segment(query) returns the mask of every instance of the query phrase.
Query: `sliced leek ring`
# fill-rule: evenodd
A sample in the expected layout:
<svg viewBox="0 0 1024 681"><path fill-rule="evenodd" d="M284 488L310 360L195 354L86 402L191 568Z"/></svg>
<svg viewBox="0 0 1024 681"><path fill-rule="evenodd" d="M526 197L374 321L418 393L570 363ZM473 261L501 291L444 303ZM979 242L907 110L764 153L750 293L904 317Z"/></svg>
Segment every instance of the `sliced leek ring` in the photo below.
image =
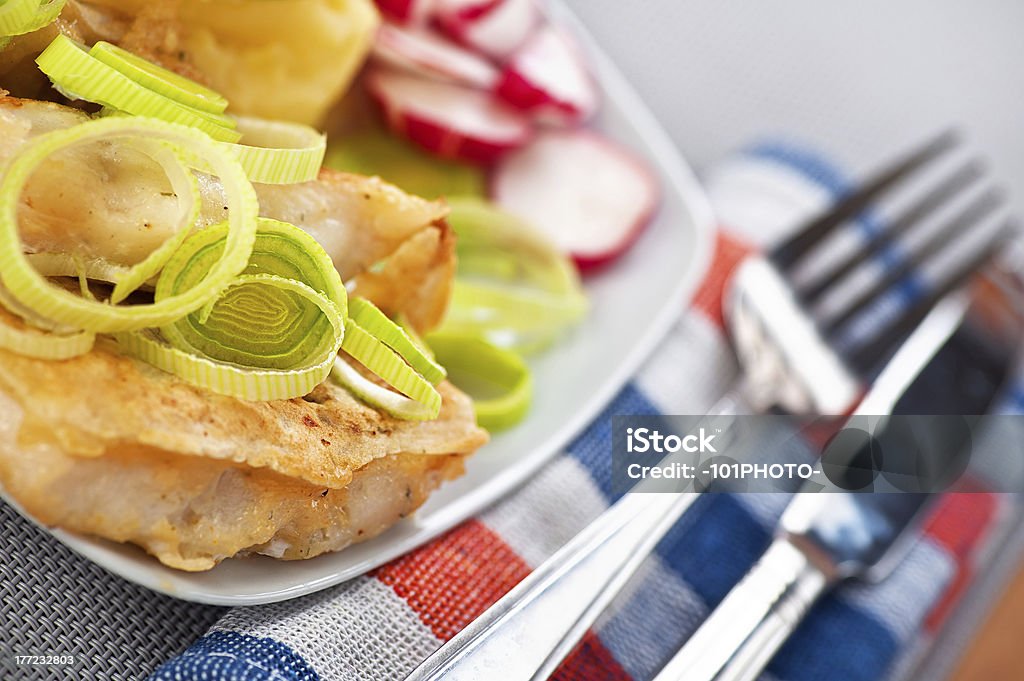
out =
<svg viewBox="0 0 1024 681"><path fill-rule="evenodd" d="M507 429L521 422L528 412L531 404L533 386L531 372L523 359L513 352L498 347L477 336L470 334L446 332L436 332L427 336L426 340L450 373L450 380L473 398L478 425L493 432Z"/></svg>
<svg viewBox="0 0 1024 681"><path fill-rule="evenodd" d="M443 331L480 336L497 345L524 353L531 353L546 347L586 315L588 304L575 268L556 248L519 219L479 199L460 198L450 201L452 210L448 221L458 237L458 273L448 314L442 327Z"/></svg>
<svg viewBox="0 0 1024 681"><path fill-rule="evenodd" d="M64 6L66 0L8 0L0 5L0 35L7 39L11 36L27 34L49 25L58 17Z"/></svg>
<svg viewBox="0 0 1024 681"><path fill-rule="evenodd" d="M391 320L367 300L360 298L353 298L349 304L350 318L363 329L391 348L428 382L435 385L445 378L446 372L405 329Z"/></svg>
<svg viewBox="0 0 1024 681"><path fill-rule="evenodd" d="M311 181L317 178L322 167L326 148L326 135L309 126L287 122L266 120L248 117L237 117L237 129L242 136L238 143L227 145L245 169L251 181L268 184L290 184Z"/></svg>
<svg viewBox="0 0 1024 681"><path fill-rule="evenodd" d="M26 323L19 323L13 320L5 313L0 313L0 347L28 357L51 360L66 360L87 353L92 349L95 341L95 334L85 331L66 333L55 333L49 330L37 329ZM0 308L6 309L6 305L0 300Z"/></svg>
<svg viewBox="0 0 1024 681"><path fill-rule="evenodd" d="M327 255L313 238L294 225L261 218L249 262L242 275L202 308L161 327L162 335L172 347L212 360L261 369L292 370L319 363L337 354L344 336L347 296L340 276ZM218 225L198 232L188 239L165 267L157 283L155 297L159 301L201 284L223 250L227 235L227 225Z"/></svg>
<svg viewBox="0 0 1024 681"><path fill-rule="evenodd" d="M437 417L438 411L429 406L377 384L365 377L340 355L335 361L331 377L340 385L364 402L396 418L407 420L431 420Z"/></svg>
<svg viewBox="0 0 1024 681"><path fill-rule="evenodd" d="M397 354L374 336L362 328L350 318L347 323L342 349L397 391L427 407L433 418L439 413L442 402L440 394L433 385L411 367Z"/></svg>
<svg viewBox="0 0 1024 681"><path fill-rule="evenodd" d="M70 98L86 100L134 115L154 118L195 128L220 141L237 142L243 134L219 122L213 114L195 110L148 88L91 55L84 46L63 35L58 35L36 59L37 66L50 78L56 88Z"/></svg>
<svg viewBox="0 0 1024 681"><path fill-rule="evenodd" d="M228 105L228 100L215 91L200 84L108 42L100 41L93 45L89 52L91 56L139 84L184 106L212 114L223 114Z"/></svg>
<svg viewBox="0 0 1024 681"><path fill-rule="evenodd" d="M260 370L217 362L185 352L168 345L156 336L152 330L122 333L115 336L122 351L190 383L221 394L249 401L263 401L289 399L307 394L326 379L334 365L335 355L331 356L318 365L297 370Z"/></svg>
<svg viewBox="0 0 1024 681"><path fill-rule="evenodd" d="M9 164L0 182L0 279L14 298L43 317L65 326L100 333L111 333L161 326L199 309L220 293L247 265L256 236L258 204L255 193L238 162L202 133L171 123L139 117L111 117L91 121L69 128L47 133L31 140ZM87 299L56 287L35 269L24 253L18 230L18 212L22 190L38 166L53 153L77 144L102 141L126 137L139 137L163 141L181 149L184 155L200 157L222 181L228 209L226 246L202 283L179 294L150 304L116 305Z"/></svg>

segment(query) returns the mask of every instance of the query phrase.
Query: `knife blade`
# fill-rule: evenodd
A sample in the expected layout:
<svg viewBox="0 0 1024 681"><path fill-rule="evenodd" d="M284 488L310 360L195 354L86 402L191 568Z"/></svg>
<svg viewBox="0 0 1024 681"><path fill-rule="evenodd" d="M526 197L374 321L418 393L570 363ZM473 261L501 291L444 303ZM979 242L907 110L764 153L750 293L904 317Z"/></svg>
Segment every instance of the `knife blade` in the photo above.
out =
<svg viewBox="0 0 1024 681"><path fill-rule="evenodd" d="M928 492L930 482L920 486L923 491L854 492L850 491L822 493L820 481L813 481L793 499L782 518L773 543L755 566L657 676L655 681L754 681L822 594L848 578L882 579L896 566L919 536L919 524L936 495ZM1002 327L992 330L992 315L986 313L991 301L962 291L943 300L911 335L886 366L849 422L856 425L868 424L879 438L884 438L894 414L976 415L988 412L1014 365L1022 328L1020 315L1004 315ZM959 429L957 437L932 438L930 455L941 463L968 447L971 429ZM844 453L862 457L868 445L864 441ZM847 470L859 472L852 457L847 463Z"/></svg>

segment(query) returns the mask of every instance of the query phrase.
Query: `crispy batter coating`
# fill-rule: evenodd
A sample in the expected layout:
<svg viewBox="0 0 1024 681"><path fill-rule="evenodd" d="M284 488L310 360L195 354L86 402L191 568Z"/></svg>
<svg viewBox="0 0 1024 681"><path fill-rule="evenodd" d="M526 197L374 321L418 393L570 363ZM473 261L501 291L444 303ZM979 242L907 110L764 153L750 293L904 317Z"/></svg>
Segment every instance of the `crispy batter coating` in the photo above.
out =
<svg viewBox="0 0 1024 681"><path fill-rule="evenodd" d="M439 419L424 423L392 419L361 403L339 387L326 382L304 398L272 402L248 402L209 393L131 359L100 349L63 363L32 359L0 351L0 480L8 494L44 523L140 545L169 566L189 570L207 570L224 558L248 551L286 558L306 558L373 537L420 506L435 487L462 472L462 459L486 442L486 434L475 426L470 400L446 383L440 387L445 402Z"/></svg>

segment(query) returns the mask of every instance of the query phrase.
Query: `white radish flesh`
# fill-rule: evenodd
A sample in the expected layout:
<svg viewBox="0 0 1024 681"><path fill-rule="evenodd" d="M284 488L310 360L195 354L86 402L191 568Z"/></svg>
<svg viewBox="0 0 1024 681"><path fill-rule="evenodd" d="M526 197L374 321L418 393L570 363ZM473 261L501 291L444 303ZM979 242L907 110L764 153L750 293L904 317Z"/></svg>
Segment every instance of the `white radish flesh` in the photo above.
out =
<svg viewBox="0 0 1024 681"><path fill-rule="evenodd" d="M451 43L426 29L408 30L385 22L378 31L373 48L374 57L392 66L430 78L463 84L484 89L492 89L497 82L499 75L497 69L484 59Z"/></svg>
<svg viewBox="0 0 1024 681"><path fill-rule="evenodd" d="M616 144L591 132L550 130L541 134L528 146L507 156L496 166L492 180L492 198L501 206L526 220L549 236L562 251L572 256L582 270L608 264L627 250L639 236L652 217L659 200L659 185L647 165Z"/></svg>

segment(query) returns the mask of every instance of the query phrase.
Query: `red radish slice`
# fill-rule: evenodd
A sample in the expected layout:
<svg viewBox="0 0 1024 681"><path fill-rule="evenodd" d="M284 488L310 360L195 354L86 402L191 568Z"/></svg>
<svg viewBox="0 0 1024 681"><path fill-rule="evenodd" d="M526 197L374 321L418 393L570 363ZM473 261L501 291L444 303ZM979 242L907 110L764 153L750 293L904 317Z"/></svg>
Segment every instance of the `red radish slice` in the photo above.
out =
<svg viewBox="0 0 1024 681"><path fill-rule="evenodd" d="M589 269L611 262L631 246L651 219L659 199L658 183L647 165L616 144L591 132L550 130L542 133L528 146L505 157L495 169L491 196L500 205L523 218L548 235L560 249L572 256L581 269Z"/></svg>
<svg viewBox="0 0 1024 681"><path fill-rule="evenodd" d="M375 0L376 5L382 14L390 20L406 25L422 25L426 23L433 17L434 9L437 0Z"/></svg>
<svg viewBox="0 0 1024 681"><path fill-rule="evenodd" d="M500 4L504 0L435 0L435 11L442 22L461 22L472 21L479 18Z"/></svg>
<svg viewBox="0 0 1024 681"><path fill-rule="evenodd" d="M523 145L532 137L533 128L525 117L496 100L488 93L387 70L374 70L366 80L368 91L378 101L392 129L441 157L456 158L483 164L491 163L507 152Z"/></svg>
<svg viewBox="0 0 1024 681"><path fill-rule="evenodd" d="M503 62L525 43L541 20L541 15L533 0L492 0L487 7L487 1L478 1L473 7L464 2L449 3L447 8L443 5L438 7L438 20L443 29L460 43L484 55Z"/></svg>
<svg viewBox="0 0 1024 681"><path fill-rule="evenodd" d="M560 30L548 26L535 33L522 48L516 52L506 66L496 92L509 103L535 116L539 121L567 125L575 125L583 122L597 111L599 99L595 85L585 66L580 49L572 38Z"/></svg>
<svg viewBox="0 0 1024 681"><path fill-rule="evenodd" d="M486 60L455 45L428 30L410 31L385 22L378 31L373 49L374 56L381 61L404 70L438 80L453 82L488 90L494 87L499 77L497 69Z"/></svg>

